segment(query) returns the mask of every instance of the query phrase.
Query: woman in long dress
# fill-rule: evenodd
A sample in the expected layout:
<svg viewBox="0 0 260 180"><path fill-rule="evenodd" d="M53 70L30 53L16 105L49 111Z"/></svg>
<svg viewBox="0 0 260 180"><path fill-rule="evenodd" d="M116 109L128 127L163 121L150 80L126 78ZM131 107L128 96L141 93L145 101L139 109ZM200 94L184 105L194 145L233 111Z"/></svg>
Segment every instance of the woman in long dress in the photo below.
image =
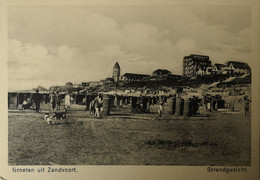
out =
<svg viewBox="0 0 260 180"><path fill-rule="evenodd" d="M65 109L67 110L70 106L70 101L71 99L69 93L67 93L65 97L65 101L64 99L65 103Z"/></svg>

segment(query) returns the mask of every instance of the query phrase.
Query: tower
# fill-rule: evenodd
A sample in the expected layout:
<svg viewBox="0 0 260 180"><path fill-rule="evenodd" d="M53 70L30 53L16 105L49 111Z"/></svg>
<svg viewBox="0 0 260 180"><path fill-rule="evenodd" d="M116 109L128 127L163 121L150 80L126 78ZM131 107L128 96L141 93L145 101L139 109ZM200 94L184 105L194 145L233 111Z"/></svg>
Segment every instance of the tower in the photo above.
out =
<svg viewBox="0 0 260 180"><path fill-rule="evenodd" d="M117 61L113 68L113 77L112 75L113 78L115 83L118 84L120 75L120 67Z"/></svg>

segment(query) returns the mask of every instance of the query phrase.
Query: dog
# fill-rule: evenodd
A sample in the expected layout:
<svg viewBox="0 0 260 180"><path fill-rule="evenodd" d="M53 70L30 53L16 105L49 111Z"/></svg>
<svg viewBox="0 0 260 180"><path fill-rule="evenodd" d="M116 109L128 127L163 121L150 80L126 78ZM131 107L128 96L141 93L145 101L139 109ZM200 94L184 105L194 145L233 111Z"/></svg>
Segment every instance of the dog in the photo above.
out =
<svg viewBox="0 0 260 180"><path fill-rule="evenodd" d="M48 113L46 113L44 117L44 119L47 123L48 125L52 125L56 123L56 118L52 115L51 115Z"/></svg>
<svg viewBox="0 0 260 180"><path fill-rule="evenodd" d="M55 112L53 117L57 118L55 119L57 120L61 120L65 121L66 124L67 122L67 115L66 117L67 112L67 108L66 107L64 112Z"/></svg>
<svg viewBox="0 0 260 180"><path fill-rule="evenodd" d="M67 110L66 107L64 112L56 112L52 114L46 113L44 117L44 119L47 123L49 125L53 125L57 123L57 121L60 121L61 123L61 120L66 123L67 123L67 118L66 113L67 115Z"/></svg>

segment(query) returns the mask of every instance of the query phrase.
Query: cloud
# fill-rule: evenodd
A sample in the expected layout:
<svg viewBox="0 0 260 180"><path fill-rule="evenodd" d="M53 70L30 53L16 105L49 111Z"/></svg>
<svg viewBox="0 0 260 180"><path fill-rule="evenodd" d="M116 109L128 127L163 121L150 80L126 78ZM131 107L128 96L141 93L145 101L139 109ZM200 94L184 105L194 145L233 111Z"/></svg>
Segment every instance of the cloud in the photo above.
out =
<svg viewBox="0 0 260 180"><path fill-rule="evenodd" d="M53 35L47 33L35 27L30 30L34 38L38 37L38 43L25 42L16 38L11 38L8 45L9 83L9 89L21 88L24 89L42 85L48 86L57 84L62 85L69 81L79 83L82 81L97 80L112 76L112 69L115 62L119 62L123 73L129 72L138 73L151 74L155 70L159 68L164 68L169 70L176 74L182 74L182 60L184 56L194 53L209 55L214 61L223 62L231 58L235 60L246 59L250 58L250 28L245 28L238 32L229 32L224 24L218 24L210 25L192 17L190 23L185 23L174 18L176 22L175 26L161 26L142 21L119 23L115 18L95 13L85 17L81 16L76 20L72 17L68 17L67 21L62 21L61 17L56 18L62 22L54 26L54 20L50 19L49 25ZM187 12L183 18L189 19L192 15ZM46 44L44 38L54 38Z"/></svg>
<svg viewBox="0 0 260 180"><path fill-rule="evenodd" d="M39 85L44 85L48 87L51 85L63 85L69 81L79 83L83 81L98 80L113 76L112 75L112 69L116 60L123 64L127 64L132 60L138 63L139 56L138 54L130 53L126 53L120 49L120 47L115 45L107 46L103 46L99 49L95 51L83 52L78 49L63 45L53 49L50 51L45 47L41 45L23 44L17 40L9 40L8 46L9 52L8 70L9 76L9 89L30 89Z"/></svg>

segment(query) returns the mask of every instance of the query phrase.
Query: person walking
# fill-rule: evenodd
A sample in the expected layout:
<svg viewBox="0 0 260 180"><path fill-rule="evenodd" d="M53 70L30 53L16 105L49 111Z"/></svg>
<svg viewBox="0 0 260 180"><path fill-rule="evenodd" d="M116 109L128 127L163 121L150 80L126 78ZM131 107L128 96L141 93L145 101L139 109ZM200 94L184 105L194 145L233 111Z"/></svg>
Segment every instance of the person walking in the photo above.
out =
<svg viewBox="0 0 260 180"><path fill-rule="evenodd" d="M36 113L39 113L41 100L41 94L39 94L39 90L37 89L36 88L36 93L34 95L34 100L36 107Z"/></svg>

